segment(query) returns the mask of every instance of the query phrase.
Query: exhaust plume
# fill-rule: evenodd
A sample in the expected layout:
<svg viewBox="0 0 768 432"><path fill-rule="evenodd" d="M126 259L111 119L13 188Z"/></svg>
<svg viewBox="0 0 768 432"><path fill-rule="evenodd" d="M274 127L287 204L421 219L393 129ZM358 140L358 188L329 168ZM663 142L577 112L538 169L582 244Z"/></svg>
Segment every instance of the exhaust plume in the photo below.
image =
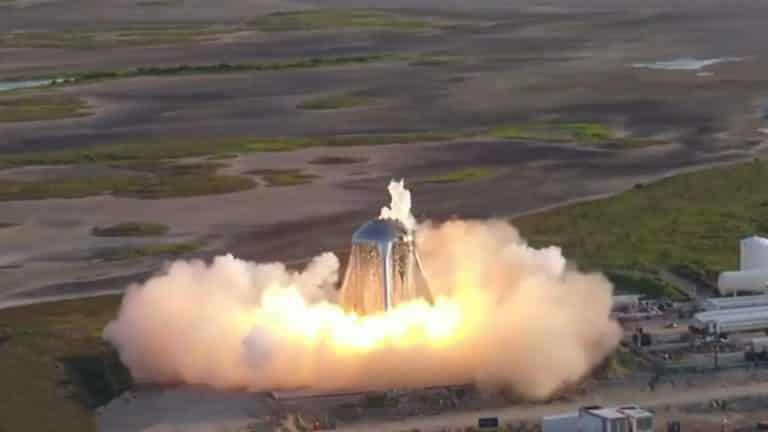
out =
<svg viewBox="0 0 768 432"><path fill-rule="evenodd" d="M340 261L330 252L316 257L303 272L291 272L281 263L259 264L240 260L230 255L217 257L209 264L198 260L174 262L160 275L127 290L118 317L104 329L104 338L116 347L137 382L179 382L255 390L308 387L318 390L380 389L474 382L485 388L507 387L531 399L546 398L563 386L578 381L615 348L620 338L619 326L610 318L612 286L602 275L582 273L568 265L559 248L534 249L528 246L513 226L501 221L452 221L439 225L427 223L417 226L410 210L410 194L401 182L392 182L389 187L393 202L380 213L382 218L396 219L413 230L434 302L416 299L376 314L362 316L344 310L336 301Z"/></svg>

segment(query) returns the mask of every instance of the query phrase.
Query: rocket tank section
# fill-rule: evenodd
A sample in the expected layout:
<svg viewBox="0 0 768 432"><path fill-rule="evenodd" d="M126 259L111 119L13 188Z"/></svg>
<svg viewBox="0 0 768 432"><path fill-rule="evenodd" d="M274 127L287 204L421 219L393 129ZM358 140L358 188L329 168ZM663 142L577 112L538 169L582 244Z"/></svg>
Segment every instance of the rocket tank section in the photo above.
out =
<svg viewBox="0 0 768 432"><path fill-rule="evenodd" d="M368 222L360 227L354 234L348 263L340 294L340 302L345 309L363 315L368 315L386 311L404 302L419 298L432 302L432 298L412 235L400 222L389 219L376 219Z"/></svg>

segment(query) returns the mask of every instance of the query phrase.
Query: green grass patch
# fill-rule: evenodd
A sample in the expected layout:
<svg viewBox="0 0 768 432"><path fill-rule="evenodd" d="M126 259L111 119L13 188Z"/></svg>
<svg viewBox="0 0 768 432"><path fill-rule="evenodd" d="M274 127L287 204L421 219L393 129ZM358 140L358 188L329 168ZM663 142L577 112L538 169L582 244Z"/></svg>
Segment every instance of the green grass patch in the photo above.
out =
<svg viewBox="0 0 768 432"><path fill-rule="evenodd" d="M160 138L63 150L0 155L0 169L34 165L68 165L75 164L108 163L116 167L133 167L138 170L144 165L148 170L162 167L170 163L165 159L175 159L247 152L269 152L290 151L313 147L336 147L376 145L403 144L452 140L469 135L465 133L447 132L416 133L385 135L354 135L323 137L288 137L266 138L249 137L214 139L174 139Z"/></svg>
<svg viewBox="0 0 768 432"><path fill-rule="evenodd" d="M0 99L0 123L5 122L17 122L51 120L78 117L88 115L87 109L88 105L82 100L76 97L51 95L44 96L33 96L13 98L6 98Z"/></svg>
<svg viewBox="0 0 768 432"><path fill-rule="evenodd" d="M369 9L311 9L306 10L279 12L273 13L256 18L248 22L249 26L260 31L269 32L308 31L319 31L349 29L366 29L396 31L423 31L432 28L435 23L422 19L407 18L401 15L386 11Z"/></svg>
<svg viewBox="0 0 768 432"><path fill-rule="evenodd" d="M238 157L238 153L224 153L220 154L217 154L206 157L206 160L211 161L218 161L225 160L234 159Z"/></svg>
<svg viewBox="0 0 768 432"><path fill-rule="evenodd" d="M662 269L678 271L682 269L705 280L714 281L721 271L738 268L739 239L752 234L768 235L768 190L764 186L768 181L768 163L760 160L726 167L717 168L671 177L626 192L610 198L576 204L514 219L515 224L534 246L561 245L566 256L588 269L611 271L631 270L655 273Z"/></svg>
<svg viewBox="0 0 768 432"><path fill-rule="evenodd" d="M102 177L56 178L28 181L0 180L0 201L55 199L70 199L109 194L118 197L148 199L159 199L231 193L251 189L256 185L251 178L244 176L200 175L162 175L160 176L124 176Z"/></svg>
<svg viewBox="0 0 768 432"><path fill-rule="evenodd" d="M464 168L461 168L448 172L431 176L426 178L421 182L425 183L459 183L463 182L476 181L489 178L496 174L496 170L488 167L468 167Z"/></svg>
<svg viewBox="0 0 768 432"><path fill-rule="evenodd" d="M385 54L315 57L269 62L232 64L228 63L168 66L160 67L141 67L124 70L101 70L85 72L64 76L62 82L55 85L72 85L84 82L131 78L147 76L167 76L256 72L268 72L323 68L373 64L377 63L403 61L408 57L395 54ZM16 80L48 79L47 77L16 77Z"/></svg>
<svg viewBox="0 0 768 432"><path fill-rule="evenodd" d="M627 374L649 366L647 362L629 350L620 347L600 364L595 371L596 376L605 378L626 376Z"/></svg>
<svg viewBox="0 0 768 432"><path fill-rule="evenodd" d="M116 261L133 260L152 257L172 257L194 252L200 249L202 243L196 242L179 242L173 243L152 244L139 246L132 246L114 249L105 255L105 259L112 261Z"/></svg>
<svg viewBox="0 0 768 432"><path fill-rule="evenodd" d="M656 274L634 271L610 271L605 274L613 284L619 294L637 294L652 298L667 298L673 301L684 301L688 300L688 296L672 285L663 280Z"/></svg>
<svg viewBox="0 0 768 432"><path fill-rule="evenodd" d="M450 141L463 138L481 137L495 134L498 129L477 129L473 130L433 131L393 134L325 136L259 138L261 137L203 138L178 139L172 138L154 138L70 149L0 155L0 169L36 165L68 165L104 163L114 167L156 174L212 174L223 165L209 161L192 164L176 164L173 160L185 158L204 157L210 159L229 158L241 153L256 152L272 152L293 151L313 147L336 147L402 144ZM488 169L475 169L458 173L466 176L481 175ZM593 137L600 134L592 133Z"/></svg>
<svg viewBox="0 0 768 432"><path fill-rule="evenodd" d="M307 163L315 165L340 165L351 164L364 163L369 160L366 158L347 157L341 156L321 156L312 159Z"/></svg>
<svg viewBox="0 0 768 432"><path fill-rule="evenodd" d="M101 331L116 315L120 299L114 295L81 300L66 301L0 310L0 386L2 393L0 400L0 430L16 431L63 432L96 432L96 426L93 417L93 409L108 402L131 385L129 373L120 363L113 349L101 340Z"/></svg>
<svg viewBox="0 0 768 432"><path fill-rule="evenodd" d="M191 175L214 175L218 170L227 166L226 164L208 161L204 162L184 163L175 163L174 161L166 160L140 159L138 160L129 160L113 162L108 164L109 167L114 168L158 175L172 176Z"/></svg>
<svg viewBox="0 0 768 432"><path fill-rule="evenodd" d="M490 131L491 136L499 138L521 140L552 141L560 142L567 141L585 142L589 143L616 139L613 132L609 127L599 123L556 123L546 124L531 123L496 127Z"/></svg>
<svg viewBox="0 0 768 432"><path fill-rule="evenodd" d="M371 105L375 103L374 99L369 97L352 94L337 94L309 99L296 105L298 109L309 110L333 110L347 108L352 108Z"/></svg>
<svg viewBox="0 0 768 432"><path fill-rule="evenodd" d="M0 48L35 48L80 49L112 48L138 46L153 46L181 44L215 39L222 36L244 30L241 26L219 26L188 24L153 24L149 25L137 25L107 30L79 30L43 31L13 31L0 33ZM154 6L171 5L170 1L154 0Z"/></svg>
<svg viewBox="0 0 768 432"><path fill-rule="evenodd" d="M94 227L91 234L98 237L138 237L161 236L166 234L170 228L163 224L144 222L126 222L118 224L102 227Z"/></svg>
<svg viewBox="0 0 768 432"><path fill-rule="evenodd" d="M317 176L304 173L297 169L264 169L248 171L248 174L259 176L266 182L268 186L293 186L310 183L313 180L317 178Z"/></svg>
<svg viewBox="0 0 768 432"><path fill-rule="evenodd" d="M89 28L85 27L71 30L39 31L8 31L0 33L0 48L100 49L126 47L145 47L196 43L214 40L238 33L259 31L264 32L309 31L331 31L351 29L374 31L405 32L420 32L446 25L433 20L410 18L391 12L361 9L317 9L301 11L279 12L257 17L243 24L225 25L164 23L135 25L107 29ZM135 4L141 7L167 7L181 5L184 0L138 0ZM13 5L12 1L0 0L0 5Z"/></svg>
<svg viewBox="0 0 768 432"><path fill-rule="evenodd" d="M439 56L422 56L424 57L419 57L407 63L411 66L424 67L433 67L455 65L459 65L464 63L466 61L464 59L459 57Z"/></svg>
<svg viewBox="0 0 768 432"><path fill-rule="evenodd" d="M184 0L141 0L136 2L137 7L138 6L148 7L159 6L165 7L183 4Z"/></svg>

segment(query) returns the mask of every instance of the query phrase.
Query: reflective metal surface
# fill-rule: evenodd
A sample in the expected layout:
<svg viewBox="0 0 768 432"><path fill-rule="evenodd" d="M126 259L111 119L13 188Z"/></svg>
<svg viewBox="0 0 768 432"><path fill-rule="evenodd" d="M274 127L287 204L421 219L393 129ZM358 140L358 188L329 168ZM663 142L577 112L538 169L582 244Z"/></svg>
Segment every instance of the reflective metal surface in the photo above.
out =
<svg viewBox="0 0 768 432"><path fill-rule="evenodd" d="M398 221L378 219L364 224L354 233L348 265L341 291L341 303L346 309L362 314L371 314L385 311L401 303L417 298L423 298L431 302L432 299L412 237Z"/></svg>

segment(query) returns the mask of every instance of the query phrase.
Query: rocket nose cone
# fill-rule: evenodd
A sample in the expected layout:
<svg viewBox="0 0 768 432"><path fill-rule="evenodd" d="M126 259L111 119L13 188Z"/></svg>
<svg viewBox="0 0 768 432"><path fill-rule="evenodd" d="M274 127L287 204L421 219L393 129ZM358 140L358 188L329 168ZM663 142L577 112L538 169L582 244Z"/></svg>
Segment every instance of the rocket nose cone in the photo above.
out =
<svg viewBox="0 0 768 432"><path fill-rule="evenodd" d="M384 219L375 219L364 224L353 234L352 243L370 242L381 243L390 243L407 237L408 232L402 224L394 220Z"/></svg>

